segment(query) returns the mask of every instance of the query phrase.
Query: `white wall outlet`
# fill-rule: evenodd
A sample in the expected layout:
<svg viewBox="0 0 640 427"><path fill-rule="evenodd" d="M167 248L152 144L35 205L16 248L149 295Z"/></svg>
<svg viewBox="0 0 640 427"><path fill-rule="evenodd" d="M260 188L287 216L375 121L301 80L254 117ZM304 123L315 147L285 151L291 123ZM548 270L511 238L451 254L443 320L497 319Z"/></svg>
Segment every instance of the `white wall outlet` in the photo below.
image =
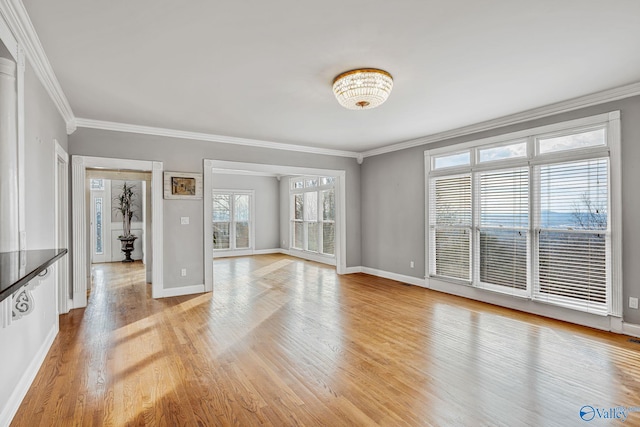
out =
<svg viewBox="0 0 640 427"><path fill-rule="evenodd" d="M188 225L189 223L189 217L181 217L181 225Z"/></svg>
<svg viewBox="0 0 640 427"><path fill-rule="evenodd" d="M629 297L629 308L636 309L640 308L639 307L639 301L637 297Z"/></svg>
<svg viewBox="0 0 640 427"><path fill-rule="evenodd" d="M286 244L285 240L282 240L282 245L284 248Z"/></svg>
<svg viewBox="0 0 640 427"><path fill-rule="evenodd" d="M182 268L181 271L181 276L184 277L187 275L187 270L186 268Z"/></svg>
<svg viewBox="0 0 640 427"><path fill-rule="evenodd" d="M414 261L410 261L410 268L414 268L415 266Z"/></svg>

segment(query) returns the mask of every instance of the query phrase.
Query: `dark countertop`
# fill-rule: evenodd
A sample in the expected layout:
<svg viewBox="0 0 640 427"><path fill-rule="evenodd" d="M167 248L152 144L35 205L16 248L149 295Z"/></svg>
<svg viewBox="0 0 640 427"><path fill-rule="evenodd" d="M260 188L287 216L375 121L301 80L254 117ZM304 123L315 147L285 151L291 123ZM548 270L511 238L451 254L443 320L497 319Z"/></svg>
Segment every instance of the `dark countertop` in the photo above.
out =
<svg viewBox="0 0 640 427"><path fill-rule="evenodd" d="M0 301L4 300L30 281L52 264L67 253L67 249L46 249L44 250L31 250L11 252L4 252L0 253Z"/></svg>

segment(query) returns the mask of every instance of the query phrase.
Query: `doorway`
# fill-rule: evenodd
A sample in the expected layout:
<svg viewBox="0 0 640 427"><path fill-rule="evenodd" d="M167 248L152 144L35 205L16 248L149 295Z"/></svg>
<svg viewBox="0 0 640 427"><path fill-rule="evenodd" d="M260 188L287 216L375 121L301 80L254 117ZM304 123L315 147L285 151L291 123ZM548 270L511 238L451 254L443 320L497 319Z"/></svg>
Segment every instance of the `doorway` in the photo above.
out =
<svg viewBox="0 0 640 427"><path fill-rule="evenodd" d="M346 172L342 170L321 169L301 167L259 164L228 161L220 161L204 159L204 236L213 236L213 223L211 219L213 215L213 200L212 193L215 186L213 170L240 171L248 171L253 173L283 176L322 176L335 178L335 265L338 274L345 274L347 270L346 263ZM213 265L214 253L210 238L204 238L205 292L213 291L213 280L214 276ZM284 254L289 252L283 249Z"/></svg>
<svg viewBox="0 0 640 427"><path fill-rule="evenodd" d="M118 200L125 185L132 190L132 211L131 232L136 238L131 256L133 260L139 260L146 264L147 248L151 246L150 231L148 227L151 222L150 211L147 207L151 201L150 196L151 172L121 171L98 169L87 169L86 175L89 196L87 198L89 202L88 219L90 231L90 252L91 264L115 262L121 262L124 257L118 237L123 234L122 214L118 209ZM151 282L151 270L147 269L147 282Z"/></svg>
<svg viewBox="0 0 640 427"><path fill-rule="evenodd" d="M90 213L91 198L87 189L87 172L93 170L108 170L122 172L150 173L150 207L151 237L150 248L144 248L142 253L147 253L146 258L147 265L151 265L150 276L152 287L152 298L163 298L163 243L162 176L163 162L81 156L72 156L72 186L73 221L73 308L86 307L91 258L90 254L91 250L89 243L90 223L87 219ZM106 214L103 206L102 213Z"/></svg>

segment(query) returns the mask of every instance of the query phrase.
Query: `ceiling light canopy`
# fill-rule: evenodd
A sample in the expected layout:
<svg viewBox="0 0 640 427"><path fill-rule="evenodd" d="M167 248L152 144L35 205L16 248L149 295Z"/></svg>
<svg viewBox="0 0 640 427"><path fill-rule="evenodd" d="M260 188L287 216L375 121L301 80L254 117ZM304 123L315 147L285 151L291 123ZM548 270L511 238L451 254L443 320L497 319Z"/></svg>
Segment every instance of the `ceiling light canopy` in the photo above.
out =
<svg viewBox="0 0 640 427"><path fill-rule="evenodd" d="M333 86L334 93L339 103L347 109L359 110L375 108L385 102L389 95L393 87L393 81L392 76L387 72L379 69L367 68L362 69L357 69L345 72L339 75L334 79Z"/></svg>

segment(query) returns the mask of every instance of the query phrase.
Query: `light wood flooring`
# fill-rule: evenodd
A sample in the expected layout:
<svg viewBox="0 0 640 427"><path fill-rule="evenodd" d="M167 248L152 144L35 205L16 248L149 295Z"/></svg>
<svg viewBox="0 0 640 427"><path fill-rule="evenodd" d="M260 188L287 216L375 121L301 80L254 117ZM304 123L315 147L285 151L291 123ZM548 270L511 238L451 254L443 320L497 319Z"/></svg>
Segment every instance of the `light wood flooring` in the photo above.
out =
<svg viewBox="0 0 640 427"><path fill-rule="evenodd" d="M139 264L104 264L95 266L96 282L87 307L60 317L60 332L13 422L12 426L134 426L297 425L320 426L384 425L481 426L589 426L579 415L584 404L599 409L622 406L640 407L640 344L622 336L555 321L362 274L338 276L333 268L279 254L215 260L215 292L207 294L151 300L150 286L144 283L144 268ZM640 412L632 412L624 424L619 420L593 420L592 425L640 425Z"/></svg>

